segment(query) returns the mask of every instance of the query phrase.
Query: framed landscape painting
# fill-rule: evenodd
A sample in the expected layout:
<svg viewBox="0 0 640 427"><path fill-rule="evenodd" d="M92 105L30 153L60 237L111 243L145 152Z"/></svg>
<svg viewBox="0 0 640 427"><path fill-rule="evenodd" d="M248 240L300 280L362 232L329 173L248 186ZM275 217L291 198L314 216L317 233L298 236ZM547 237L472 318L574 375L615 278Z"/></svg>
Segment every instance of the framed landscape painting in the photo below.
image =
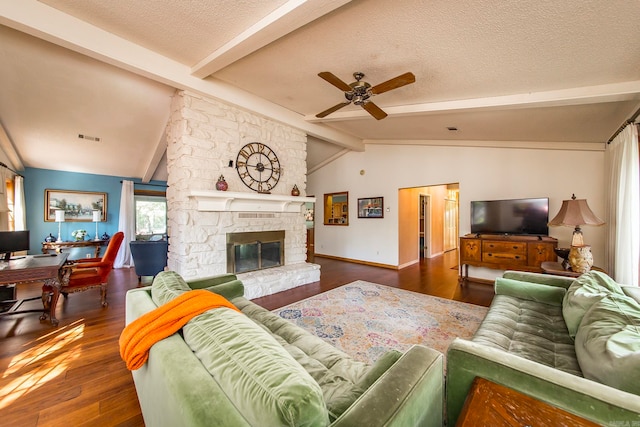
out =
<svg viewBox="0 0 640 427"><path fill-rule="evenodd" d="M65 211L65 222L91 222L93 217L93 211L98 210L102 212L101 220L106 222L107 214L107 193L101 192L93 192L69 190L61 190L45 189L44 212L45 221L50 222L55 222L55 211L61 209Z"/></svg>

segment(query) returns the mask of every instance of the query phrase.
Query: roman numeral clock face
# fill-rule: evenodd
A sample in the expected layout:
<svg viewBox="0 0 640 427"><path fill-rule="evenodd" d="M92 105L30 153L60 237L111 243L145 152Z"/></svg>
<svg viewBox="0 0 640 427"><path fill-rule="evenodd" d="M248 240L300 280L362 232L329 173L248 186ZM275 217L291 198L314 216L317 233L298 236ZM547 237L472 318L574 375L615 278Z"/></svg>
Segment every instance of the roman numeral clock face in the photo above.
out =
<svg viewBox="0 0 640 427"><path fill-rule="evenodd" d="M281 172L281 167L278 159L274 151L264 144L256 142L252 142L244 146L239 152L236 161L236 167L239 175L244 184L251 189L260 193L270 193L270 190L275 187L279 180Z"/></svg>

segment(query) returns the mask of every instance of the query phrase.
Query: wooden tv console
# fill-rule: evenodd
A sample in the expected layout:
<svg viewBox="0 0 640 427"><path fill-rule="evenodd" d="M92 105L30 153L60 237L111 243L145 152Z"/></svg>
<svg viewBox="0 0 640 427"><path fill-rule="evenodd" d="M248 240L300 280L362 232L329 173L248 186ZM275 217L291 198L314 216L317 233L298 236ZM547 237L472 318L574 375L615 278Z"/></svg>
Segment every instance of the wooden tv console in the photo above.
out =
<svg viewBox="0 0 640 427"><path fill-rule="evenodd" d="M468 266L505 270L516 270L534 272L542 272L541 263L547 261L557 261L557 256L554 251L557 246L557 239L546 236L512 235L468 234L460 238L459 252L460 260L460 284L464 283L468 278Z"/></svg>

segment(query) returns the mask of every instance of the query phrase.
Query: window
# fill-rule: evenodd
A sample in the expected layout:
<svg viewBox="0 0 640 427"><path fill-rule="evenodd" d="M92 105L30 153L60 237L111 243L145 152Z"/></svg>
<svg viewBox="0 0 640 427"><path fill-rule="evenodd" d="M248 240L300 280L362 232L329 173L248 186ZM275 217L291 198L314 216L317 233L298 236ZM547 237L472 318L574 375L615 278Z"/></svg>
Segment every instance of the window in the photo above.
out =
<svg viewBox="0 0 640 427"><path fill-rule="evenodd" d="M348 225L348 192L344 192L340 193L328 193L324 195L324 225Z"/></svg>
<svg viewBox="0 0 640 427"><path fill-rule="evenodd" d="M167 206L166 197L162 196L144 195L135 194L134 197L135 212L136 230L136 240L158 240L165 237L167 233Z"/></svg>
<svg viewBox="0 0 640 427"><path fill-rule="evenodd" d="M15 206L14 199L15 201L14 188L14 181L8 178L5 183L5 192L7 200L6 199L8 211L7 213L8 217L8 226L7 230L11 231L15 231L15 215L14 217Z"/></svg>

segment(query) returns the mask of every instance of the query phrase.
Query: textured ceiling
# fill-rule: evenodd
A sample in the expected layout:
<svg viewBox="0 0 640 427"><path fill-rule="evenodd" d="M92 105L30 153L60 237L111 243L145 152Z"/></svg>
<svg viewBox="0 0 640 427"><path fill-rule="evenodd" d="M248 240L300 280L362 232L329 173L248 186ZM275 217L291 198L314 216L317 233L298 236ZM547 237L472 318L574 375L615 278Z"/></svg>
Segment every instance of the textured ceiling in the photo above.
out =
<svg viewBox="0 0 640 427"><path fill-rule="evenodd" d="M261 0L257 1L237 0L190 0L186 1L166 0L140 1L120 0L40 0L41 2L121 37L189 66L194 65L213 51L238 35L239 31L252 25L260 18L272 12L283 4L286 0Z"/></svg>
<svg viewBox="0 0 640 427"><path fill-rule="evenodd" d="M445 1L404 0L396 3L385 0L231 1L194 0L186 1L156 0L149 2L82 0L26 0L0 3L0 122L8 137L0 145L21 166L46 167L149 179L165 177L162 134L168 115L169 98L176 88L192 90L282 121L311 135L308 152L309 168L319 167L346 149L363 150L366 143L453 143L478 144L494 141L559 148L576 143L602 149L607 139L640 105L640 2L624 0L509 1L469 0L460 5ZM390 115L378 122L357 106L350 105L320 120L313 115L345 100L341 91L317 76L319 71L330 71L349 84L355 71L361 71L373 86L408 71L415 73L416 83L373 97L373 101ZM104 144L90 144L77 138L78 132L101 137Z"/></svg>

